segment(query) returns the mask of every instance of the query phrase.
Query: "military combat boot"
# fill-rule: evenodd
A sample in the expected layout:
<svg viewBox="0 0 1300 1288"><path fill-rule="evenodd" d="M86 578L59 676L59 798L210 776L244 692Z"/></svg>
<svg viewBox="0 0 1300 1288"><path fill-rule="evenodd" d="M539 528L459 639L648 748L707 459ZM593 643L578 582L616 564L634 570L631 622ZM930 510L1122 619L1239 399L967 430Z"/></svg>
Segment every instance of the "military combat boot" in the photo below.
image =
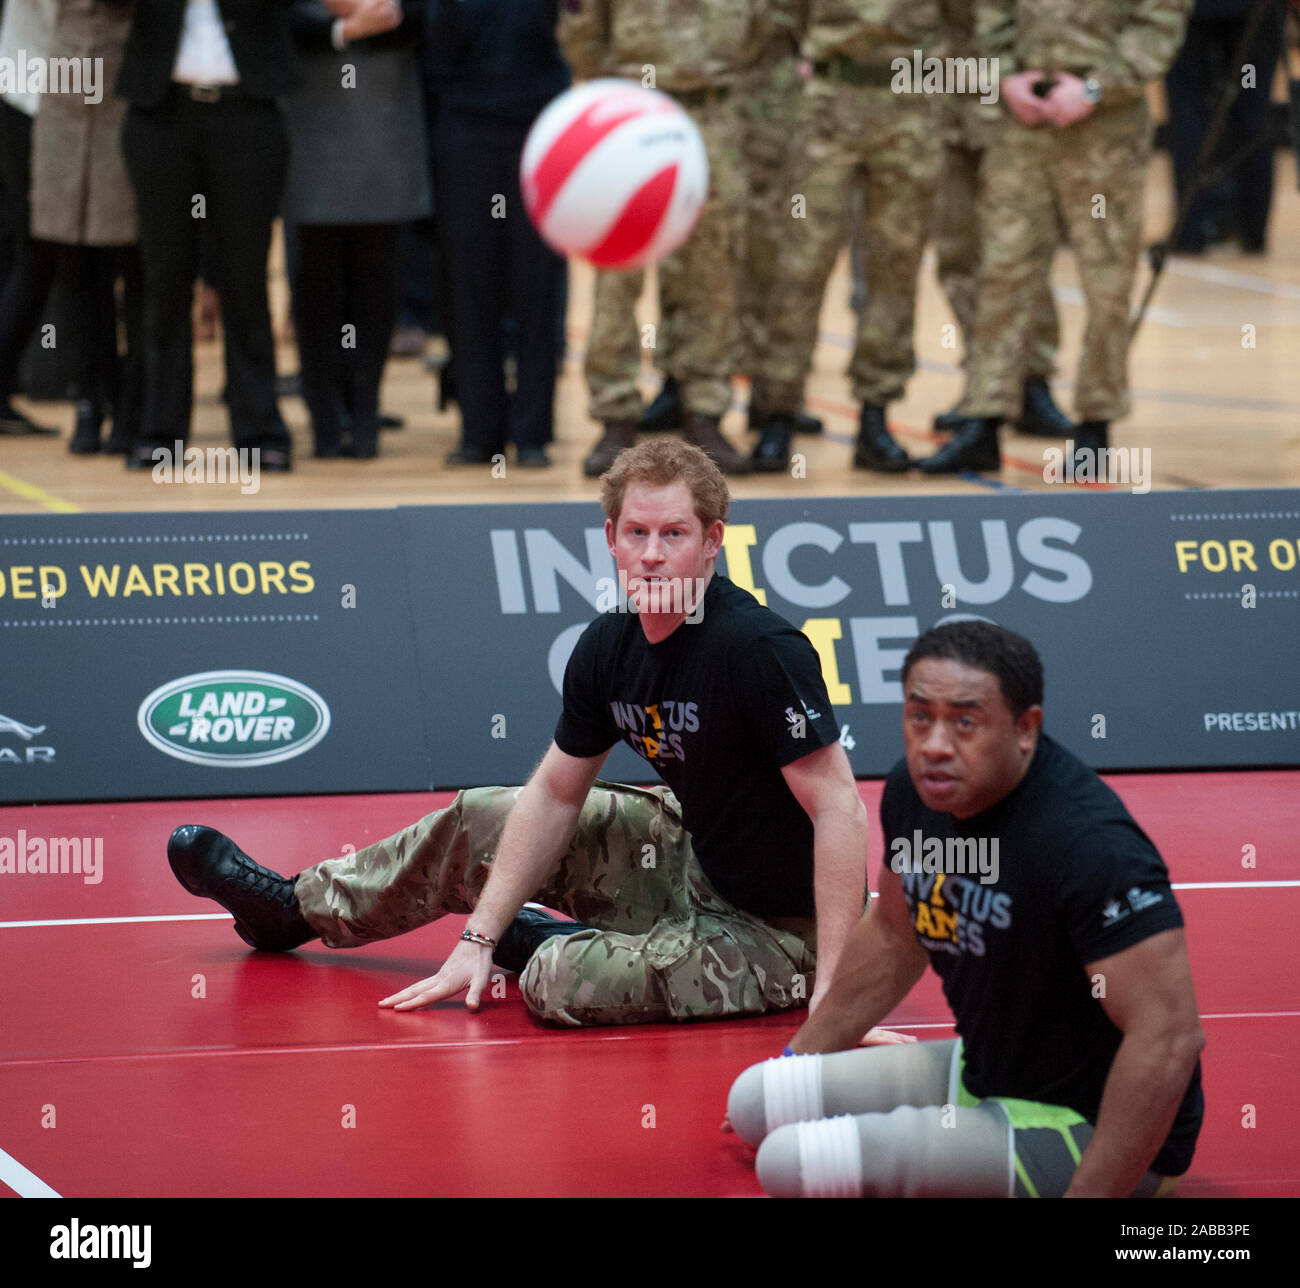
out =
<svg viewBox="0 0 1300 1288"><path fill-rule="evenodd" d="M610 468L621 451L636 444L638 422L630 420L612 420L605 423L604 434L584 461L583 472L588 477L598 477Z"/></svg>
<svg viewBox="0 0 1300 1288"><path fill-rule="evenodd" d="M747 458L730 445L720 431L721 417L692 411L687 416L685 431L686 441L700 448L710 457L723 473L734 475L742 475L750 472L750 464Z"/></svg>

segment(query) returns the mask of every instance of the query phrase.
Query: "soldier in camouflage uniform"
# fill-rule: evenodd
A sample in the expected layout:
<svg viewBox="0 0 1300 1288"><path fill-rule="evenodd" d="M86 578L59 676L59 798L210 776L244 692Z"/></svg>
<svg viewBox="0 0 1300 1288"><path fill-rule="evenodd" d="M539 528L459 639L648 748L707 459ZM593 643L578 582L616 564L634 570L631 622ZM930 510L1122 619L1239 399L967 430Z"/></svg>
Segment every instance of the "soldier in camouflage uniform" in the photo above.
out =
<svg viewBox="0 0 1300 1288"><path fill-rule="evenodd" d="M1088 319L1076 385L1076 450L1095 452L1107 447L1109 422L1128 413L1127 366L1130 297L1139 257L1145 175L1153 135L1143 87L1169 67L1181 43L1191 0L974 0L978 54L998 58L1002 100L1009 113L985 159L983 218L986 230L980 294L962 420L949 443L917 466L927 473L1000 468L997 426L1017 415L1031 342L1035 294L1057 242L1057 216L1078 259Z"/></svg>
<svg viewBox="0 0 1300 1288"><path fill-rule="evenodd" d="M759 57L741 72L733 92L740 118L740 147L746 182L743 244L737 265L737 297L739 313L739 371L748 376L754 369L772 288L780 235L789 213L783 179L798 117L803 81L799 64L799 44L807 19L808 0L764 0L765 33ZM642 415L639 429L650 432L681 427L683 415L678 382L668 375L661 390ZM656 344L660 367L667 367L666 355L672 354L677 317L670 298L663 301ZM761 429L767 420L761 387L751 387L749 429ZM820 433L824 425L815 417L801 411L795 418L796 433Z"/></svg>
<svg viewBox="0 0 1300 1288"><path fill-rule="evenodd" d="M980 174L985 155L1004 118L999 102L983 102L977 93L953 93L944 96L942 111L943 148L933 228L938 278L956 319L963 343L963 371L968 374L978 299L983 228ZM1034 291L1025 384L1018 422L1021 432L1045 436L1067 436L1074 427L1053 402L1048 382L1054 372L1060 332L1048 274L1050 259ZM953 21L953 48L955 57L974 57L973 0L948 0L947 10ZM934 429L948 432L964 419L959 406L934 418Z"/></svg>
<svg viewBox="0 0 1300 1288"><path fill-rule="evenodd" d="M720 423L731 402L731 377L736 365L738 336L735 277L743 242L744 170L740 160L740 121L733 89L742 70L757 57L762 39L761 0L568 0L561 12L557 38L577 79L618 75L668 92L691 116L700 133L710 164L710 193L691 236L681 248L658 265L662 311L676 313L666 366L680 387L686 408L686 436L728 473L745 473L748 461L721 436ZM642 349L633 311L645 279L642 271L598 272L585 372L590 394L588 414L605 425L605 433L584 463L584 474L599 477L623 448L634 444L642 406L638 385Z"/></svg>
<svg viewBox="0 0 1300 1288"><path fill-rule="evenodd" d="M939 144L935 95L896 92L896 57L910 64L917 48L927 56L942 56L945 33L941 0L812 0L803 51L814 72L803 90L801 122L786 178L787 207L775 283L769 301L767 335L754 375L773 414L754 450L755 468L776 472L789 466L791 427L787 416L798 406L815 341L822 297L843 238L845 195L855 175L864 181L867 300L858 318L854 352L849 367L853 396L861 405L859 435L853 461L856 467L895 473L908 468L908 458L886 430L885 405L901 396L914 367L913 326L916 283L938 176Z"/></svg>
<svg viewBox="0 0 1300 1288"><path fill-rule="evenodd" d="M582 633L566 669L563 710L553 743L526 788L474 788L405 830L352 854L325 860L290 878L261 867L218 832L194 825L177 828L168 846L169 862L187 891L215 899L235 915L235 931L256 948L285 951L319 936L329 947L355 946L409 931L448 913L471 914L466 930L439 972L381 1003L411 1010L469 989L467 1003L476 1008L493 962L518 970L525 1003L540 1018L563 1025L626 1024L758 1014L818 1003L865 901L867 818L838 734L815 651L805 636L713 570L729 501L723 476L700 449L660 438L627 452L601 482L607 537L638 613L604 613ZM675 789L623 787L595 780L611 745L630 743ZM648 578L704 587L698 618L644 604ZM519 909L535 897L580 919L574 925Z"/></svg>

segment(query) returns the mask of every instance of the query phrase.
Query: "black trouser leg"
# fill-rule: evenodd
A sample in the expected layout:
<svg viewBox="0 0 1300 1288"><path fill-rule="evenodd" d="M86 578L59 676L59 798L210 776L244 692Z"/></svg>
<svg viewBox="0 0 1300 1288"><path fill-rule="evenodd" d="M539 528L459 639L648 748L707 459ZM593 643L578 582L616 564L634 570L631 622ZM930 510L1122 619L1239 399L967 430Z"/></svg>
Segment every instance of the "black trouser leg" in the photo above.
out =
<svg viewBox="0 0 1300 1288"><path fill-rule="evenodd" d="M396 317L396 297L398 225L392 224L351 225L348 229L348 251L345 264L348 319L355 324L355 349L349 354L347 399L352 418L354 449L363 456L375 453L379 432L379 393Z"/></svg>
<svg viewBox="0 0 1300 1288"><path fill-rule="evenodd" d="M122 152L136 196L143 292L144 393L138 441L142 446L168 446L188 435L192 405L192 348L191 305L199 255L199 238L204 221L195 217L195 196L203 192L196 123L192 110L172 99L150 112L129 107L122 131Z"/></svg>
<svg viewBox="0 0 1300 1288"><path fill-rule="evenodd" d="M345 275L343 259L342 229L335 225L297 225L298 253L292 291L292 303L299 356L303 398L310 412L317 456L338 456L347 412L344 397L344 337L341 330L345 311Z"/></svg>
<svg viewBox="0 0 1300 1288"><path fill-rule="evenodd" d="M221 300L231 434L235 446L289 449L290 439L277 407L275 357L267 290L267 268L272 226L279 208L288 160L287 132L279 109L274 103L234 97L214 104L196 104L192 110L202 113L198 135L204 192L207 196L208 244L213 280Z"/></svg>

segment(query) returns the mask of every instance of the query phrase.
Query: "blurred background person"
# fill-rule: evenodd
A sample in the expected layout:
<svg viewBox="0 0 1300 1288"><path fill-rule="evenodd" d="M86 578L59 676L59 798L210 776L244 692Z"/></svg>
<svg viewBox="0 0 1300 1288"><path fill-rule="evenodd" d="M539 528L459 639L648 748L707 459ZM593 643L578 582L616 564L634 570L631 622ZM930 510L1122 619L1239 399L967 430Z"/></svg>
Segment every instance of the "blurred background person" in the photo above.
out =
<svg viewBox="0 0 1300 1288"><path fill-rule="evenodd" d="M125 104L112 93L131 22L131 0L57 0L57 16L49 50L52 59L95 60L98 102L87 102L86 83L78 93L46 93L32 130L31 234L36 245L50 248L40 254L46 298L59 265L73 284L73 317L76 323L76 421L69 447L76 455L99 452L103 421L111 415L113 429L102 450L125 454L138 432L143 386L141 271L139 262L134 197L119 144ZM119 326L116 284L121 278L126 354L119 357Z"/></svg>
<svg viewBox="0 0 1300 1288"><path fill-rule="evenodd" d="M121 146L135 193L145 288L145 392L139 439L126 457L128 468L152 468L154 450L188 438L193 400L192 303L203 230L206 273L220 297L231 437L237 449L258 449L263 472L291 469L291 439L277 406L275 356L267 293L267 265L273 221L278 213L288 160L287 132L278 99L293 87L294 65L288 6L254 0L137 0L116 91L128 101Z"/></svg>
<svg viewBox="0 0 1300 1288"><path fill-rule="evenodd" d="M738 104L741 76L761 56L767 31L761 0L706 0L684 7L671 0L593 0L564 5L559 36L574 73L585 79L611 75L640 82L650 67L654 86L670 95L690 116L700 134L709 162L709 193L686 243L657 264L662 321L668 332L660 361L680 392L686 440L703 449L726 474L748 474L749 462L721 433L721 422L732 401L732 376L741 357L737 281L743 261L746 207L746 168L742 158L743 125ZM591 324L584 369L589 392L588 415L603 425L603 433L582 465L585 476L599 477L623 449L634 444L644 409L640 393L641 333L633 311L644 281L644 270L597 271Z"/></svg>
<svg viewBox="0 0 1300 1288"><path fill-rule="evenodd" d="M47 268L42 261L43 248L33 244L30 235L31 132L41 95L18 85L0 95L0 180L3 186L6 225L12 257L0 302L0 434L54 435L58 431L35 424L10 403L22 354L35 326L48 289ZM55 19L56 0L7 0L0 24L0 56L12 67L24 58L47 57Z"/></svg>
<svg viewBox="0 0 1300 1288"><path fill-rule="evenodd" d="M302 394L311 415L316 457L369 459L377 456L380 425L379 390L396 320L399 226L430 214L430 190L424 109L418 61L425 16L424 0L302 0L296 0L290 12L301 81L285 101L290 140L290 161L284 208L285 222L292 225L297 245L292 277L293 314L300 361Z"/></svg>
<svg viewBox="0 0 1300 1288"><path fill-rule="evenodd" d="M543 107L570 84L569 72L556 43L557 0L432 0L429 40L430 80L438 89L433 129L434 200L450 290L447 331L455 361L456 395L461 413L461 444L445 458L448 465L487 464L513 442L519 466L549 466L545 445L552 440L555 381L563 343L557 320L566 262L543 243L527 216L519 184L520 159L528 129ZM511 318L516 326L513 390L507 388L505 323Z"/></svg>
<svg viewBox="0 0 1300 1288"><path fill-rule="evenodd" d="M1227 172L1197 193L1170 249L1181 254L1200 254L1209 246L1235 237L1247 254L1265 251L1273 185L1273 137L1269 119L1271 91L1276 65L1282 49L1285 14L1284 0L1195 0L1183 45L1165 78L1169 112L1169 139L1179 211L1187 200L1200 155L1220 100L1232 84L1236 92L1221 137L1206 167L1227 166ZM1253 17L1255 31L1241 56L1237 54Z"/></svg>

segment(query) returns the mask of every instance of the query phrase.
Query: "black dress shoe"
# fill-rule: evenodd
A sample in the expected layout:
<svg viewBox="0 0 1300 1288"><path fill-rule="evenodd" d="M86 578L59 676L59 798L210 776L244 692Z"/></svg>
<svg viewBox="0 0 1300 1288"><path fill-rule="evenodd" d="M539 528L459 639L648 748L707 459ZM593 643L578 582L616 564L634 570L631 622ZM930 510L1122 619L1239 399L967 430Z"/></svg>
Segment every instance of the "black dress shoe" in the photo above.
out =
<svg viewBox="0 0 1300 1288"><path fill-rule="evenodd" d="M760 436L751 453L751 466L754 472L780 473L789 468L791 458L793 427L792 418L776 413L764 420Z"/></svg>
<svg viewBox="0 0 1300 1288"><path fill-rule="evenodd" d="M380 429L395 430L399 430L404 428L406 423L404 418L398 415L381 413L379 420Z"/></svg>
<svg viewBox="0 0 1300 1288"><path fill-rule="evenodd" d="M551 463L544 447L539 445L516 446L516 463L518 467L536 469L549 468Z"/></svg>
<svg viewBox="0 0 1300 1288"><path fill-rule="evenodd" d="M107 438L102 445L101 450L104 454L123 455L129 451L135 440L135 430L129 423L122 419L114 412L110 430Z"/></svg>
<svg viewBox="0 0 1300 1288"><path fill-rule="evenodd" d="M928 474L957 473L968 471L988 471L1000 469L1001 464L997 433L999 422L996 418L966 419L956 428L951 439L931 456L915 461L916 469Z"/></svg>
<svg viewBox="0 0 1300 1288"><path fill-rule="evenodd" d="M154 453L159 446L167 446L148 442L136 442L126 451L124 463L126 468L130 470L151 470L155 467ZM168 453L175 449L168 447Z"/></svg>
<svg viewBox="0 0 1300 1288"><path fill-rule="evenodd" d="M444 458L444 464L451 467L462 466L487 465L492 463L492 458L494 454L482 448L471 446L463 446L446 454Z"/></svg>
<svg viewBox="0 0 1300 1288"><path fill-rule="evenodd" d="M339 455L348 459L365 460L375 459L378 455L378 444L376 439L353 437L341 445Z"/></svg>
<svg viewBox="0 0 1300 1288"><path fill-rule="evenodd" d="M885 409L882 405L863 404L860 414L859 437L854 451L853 464L855 468L890 473L900 473L908 470L910 462L908 455L893 439L886 426Z"/></svg>
<svg viewBox="0 0 1300 1288"><path fill-rule="evenodd" d="M643 411L637 428L643 432L659 432L682 429L685 413L678 382L669 375L664 381L659 393Z"/></svg>
<svg viewBox="0 0 1300 1288"><path fill-rule="evenodd" d="M190 894L213 899L235 916L235 930L250 946L266 951L287 951L317 937L302 915L294 890L294 881L260 866L243 853L230 838L208 827L189 825L175 829L167 846L169 864L180 883Z"/></svg>
<svg viewBox="0 0 1300 1288"><path fill-rule="evenodd" d="M536 950L548 939L558 935L568 935L592 929L582 923L562 921L541 909L524 906L502 935L492 956L493 963L512 972L521 973Z"/></svg>
<svg viewBox="0 0 1300 1288"><path fill-rule="evenodd" d="M100 450L100 433L103 417L103 410L100 405L90 400L79 400L76 406L76 418L73 436L69 443L69 451L74 454L97 454Z"/></svg>
<svg viewBox="0 0 1300 1288"><path fill-rule="evenodd" d="M1018 425L1020 432L1033 436L1060 438L1067 437L1074 433L1076 425L1055 405L1047 380L1042 376L1028 378L1025 382L1022 405Z"/></svg>
<svg viewBox="0 0 1300 1288"><path fill-rule="evenodd" d="M261 447L259 458L259 468L266 472L290 472L292 468L291 453L288 449L277 447Z"/></svg>

